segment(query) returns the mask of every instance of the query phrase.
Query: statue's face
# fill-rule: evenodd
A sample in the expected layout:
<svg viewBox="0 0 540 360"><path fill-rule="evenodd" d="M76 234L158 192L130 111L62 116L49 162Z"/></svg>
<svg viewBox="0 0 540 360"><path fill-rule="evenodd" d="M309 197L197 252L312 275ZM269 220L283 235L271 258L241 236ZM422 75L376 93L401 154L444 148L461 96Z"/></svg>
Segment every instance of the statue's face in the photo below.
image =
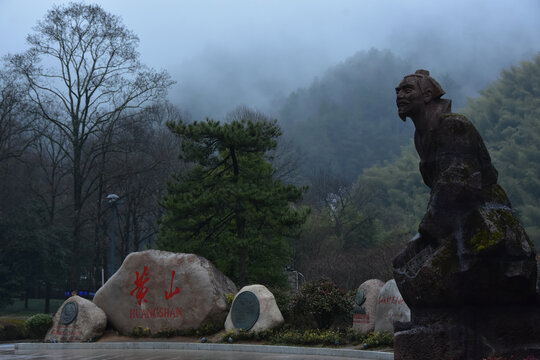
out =
<svg viewBox="0 0 540 360"><path fill-rule="evenodd" d="M424 97L416 79L410 76L404 78L395 90L396 90L396 102L398 109L398 113L401 119L405 121L407 117L413 118L417 114L424 109L425 105L424 101Z"/></svg>

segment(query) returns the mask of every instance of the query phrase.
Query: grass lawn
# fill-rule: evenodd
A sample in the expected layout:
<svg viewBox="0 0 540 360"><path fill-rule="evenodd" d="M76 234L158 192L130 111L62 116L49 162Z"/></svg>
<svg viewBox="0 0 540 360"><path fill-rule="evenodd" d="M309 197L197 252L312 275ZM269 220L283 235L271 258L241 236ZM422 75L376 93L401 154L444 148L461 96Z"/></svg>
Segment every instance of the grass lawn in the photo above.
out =
<svg viewBox="0 0 540 360"><path fill-rule="evenodd" d="M12 304L0 308L0 316L12 316L19 317L21 316L28 317L36 314L43 313L44 309L45 299L28 299L28 308L24 309L24 300L15 299ZM54 315L65 299L50 299L50 309L51 315Z"/></svg>

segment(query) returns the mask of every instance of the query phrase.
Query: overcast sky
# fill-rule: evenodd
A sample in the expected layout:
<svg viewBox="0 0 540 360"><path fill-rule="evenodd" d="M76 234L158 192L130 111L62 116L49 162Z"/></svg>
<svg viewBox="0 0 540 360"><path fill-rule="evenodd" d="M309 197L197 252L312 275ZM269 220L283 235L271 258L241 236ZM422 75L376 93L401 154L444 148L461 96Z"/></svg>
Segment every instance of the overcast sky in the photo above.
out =
<svg viewBox="0 0 540 360"><path fill-rule="evenodd" d="M304 87L328 68L363 50L372 48L389 49L400 56L413 61L417 68L443 69L450 72L464 72L464 66L491 79L503 68L520 61L530 59L540 51L540 0L450 0L446 1L366 0L176 0L102 0L91 2L99 4L109 12L122 17L125 25L139 36L141 60L146 64L157 69L166 69L178 83L170 92L171 101L183 107L199 102L192 110L198 117L203 113L216 117L241 103L264 108L273 97L286 94L299 87ZM22 52L27 48L25 37L53 4L63 4L69 1L31 0L0 0L0 55Z"/></svg>

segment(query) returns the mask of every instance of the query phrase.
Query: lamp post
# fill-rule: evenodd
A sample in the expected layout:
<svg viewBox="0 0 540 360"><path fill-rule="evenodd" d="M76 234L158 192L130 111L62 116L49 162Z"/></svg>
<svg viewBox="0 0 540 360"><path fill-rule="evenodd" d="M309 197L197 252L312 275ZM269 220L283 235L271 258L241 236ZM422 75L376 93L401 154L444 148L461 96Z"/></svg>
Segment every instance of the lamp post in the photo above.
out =
<svg viewBox="0 0 540 360"><path fill-rule="evenodd" d="M115 270L115 225L116 205L119 198L118 194L110 194L106 197L107 199L112 211L111 219L110 234L110 249L109 270L109 279L114 274Z"/></svg>
<svg viewBox="0 0 540 360"><path fill-rule="evenodd" d="M286 268L286 271L295 273L296 277L296 291L300 290L299 289L299 283L300 279L299 277L300 275L303 279L303 282L305 282L305 277L302 273L298 271L293 269L289 264Z"/></svg>

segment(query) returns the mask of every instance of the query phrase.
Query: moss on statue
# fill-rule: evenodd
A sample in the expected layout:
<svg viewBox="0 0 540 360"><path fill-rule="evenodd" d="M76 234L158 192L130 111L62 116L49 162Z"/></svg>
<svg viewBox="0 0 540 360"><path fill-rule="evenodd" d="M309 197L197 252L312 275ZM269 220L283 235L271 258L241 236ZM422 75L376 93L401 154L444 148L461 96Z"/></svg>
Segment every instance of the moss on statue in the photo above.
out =
<svg viewBox="0 0 540 360"><path fill-rule="evenodd" d="M475 236L471 238L470 243L473 250L479 252L488 248L498 243L502 240L504 236L502 232L498 231L495 232L487 230L480 230Z"/></svg>
<svg viewBox="0 0 540 360"><path fill-rule="evenodd" d="M432 261L432 265L441 275L450 273L459 272L461 268L459 258L457 254L457 250L453 245L451 249L449 244L441 249L433 256Z"/></svg>

